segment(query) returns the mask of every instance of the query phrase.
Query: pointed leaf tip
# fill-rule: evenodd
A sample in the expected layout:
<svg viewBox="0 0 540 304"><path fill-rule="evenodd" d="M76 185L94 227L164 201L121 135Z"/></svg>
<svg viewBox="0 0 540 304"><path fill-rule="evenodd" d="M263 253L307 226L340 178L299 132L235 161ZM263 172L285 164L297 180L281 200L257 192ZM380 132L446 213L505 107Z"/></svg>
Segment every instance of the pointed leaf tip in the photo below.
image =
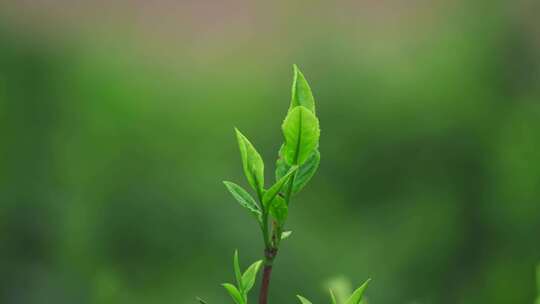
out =
<svg viewBox="0 0 540 304"><path fill-rule="evenodd" d="M359 304L362 299L364 293L371 279L367 279L363 284L354 291L350 297L345 303L346 304Z"/></svg>
<svg viewBox="0 0 540 304"><path fill-rule="evenodd" d="M235 250L233 260L233 265L235 276L237 282L238 288L241 293L243 293L244 288L242 282L242 277L239 262L239 257L238 250Z"/></svg>
<svg viewBox="0 0 540 304"><path fill-rule="evenodd" d="M315 114L315 104L313 95L310 87L306 79L301 71L295 63L293 66L293 82L291 92L291 99L290 110L297 106L304 106L310 110L311 112Z"/></svg>
<svg viewBox="0 0 540 304"><path fill-rule="evenodd" d="M261 260L260 260L255 262L251 265L247 269L242 276L242 283L244 290L244 294L247 295L247 293L251 290L255 283L257 274L263 261Z"/></svg>
<svg viewBox="0 0 540 304"><path fill-rule="evenodd" d="M297 295L297 298L300 300L301 304L312 304L312 302L305 298L299 295Z"/></svg>
<svg viewBox="0 0 540 304"><path fill-rule="evenodd" d="M249 183L256 192L261 193L264 188L264 164L263 160L261 156L250 141L235 127L236 136L241 157L244 173Z"/></svg>
<svg viewBox="0 0 540 304"><path fill-rule="evenodd" d="M281 240L287 239L287 238L291 236L292 232L293 231L285 231L283 232L282 232L281 236Z"/></svg>

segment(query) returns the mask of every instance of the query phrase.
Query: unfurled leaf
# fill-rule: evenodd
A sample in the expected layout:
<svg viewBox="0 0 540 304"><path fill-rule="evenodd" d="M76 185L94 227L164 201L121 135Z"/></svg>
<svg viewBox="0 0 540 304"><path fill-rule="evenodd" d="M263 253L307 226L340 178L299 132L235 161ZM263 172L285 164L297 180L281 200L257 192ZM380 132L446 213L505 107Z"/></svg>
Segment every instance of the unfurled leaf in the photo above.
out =
<svg viewBox="0 0 540 304"><path fill-rule="evenodd" d="M240 293L243 293L244 288L242 284L242 277L239 262L238 250L235 250L233 261L233 266L235 274L235 278L237 282L238 287L240 291Z"/></svg>
<svg viewBox="0 0 540 304"><path fill-rule="evenodd" d="M297 171L294 181L292 193L295 194L301 191L308 182L309 182L316 172L319 166L320 162L320 154L318 150L315 150L312 154L306 161Z"/></svg>
<svg viewBox="0 0 540 304"><path fill-rule="evenodd" d="M261 212L260 208L250 194L240 186L234 183L228 181L224 181L223 183L232 195L238 202L242 206L246 208L250 211L260 220Z"/></svg>
<svg viewBox="0 0 540 304"><path fill-rule="evenodd" d="M297 295L297 298L300 300L301 304L312 304L312 302L311 302L305 298L299 295Z"/></svg>
<svg viewBox="0 0 540 304"><path fill-rule="evenodd" d="M316 149L312 154L306 161L306 162L299 167L295 176L292 194L296 194L302 190L307 184L315 174L319 166L320 162L320 152ZM281 149L280 151L280 156L276 162L276 179L280 179L290 170L291 166L287 164L281 155Z"/></svg>
<svg viewBox="0 0 540 304"><path fill-rule="evenodd" d="M291 236L292 232L293 231L285 231L283 232L282 232L281 236L281 240L287 239L287 238Z"/></svg>
<svg viewBox="0 0 540 304"><path fill-rule="evenodd" d="M261 193L264 187L264 164L263 159L248 139L237 129L235 129L240 152L241 156L244 173L249 183L257 193Z"/></svg>
<svg viewBox="0 0 540 304"><path fill-rule="evenodd" d="M314 98L310 87L304 76L297 66L293 65L294 76L293 77L292 92L290 110L297 106L303 106L310 110L311 112L315 114L315 109Z"/></svg>
<svg viewBox="0 0 540 304"><path fill-rule="evenodd" d="M278 195L274 199L270 205L269 211L273 218L281 225L283 225L283 224L287 218L288 213L288 209L287 205L285 201L282 197Z"/></svg>
<svg viewBox="0 0 540 304"><path fill-rule="evenodd" d="M221 285L228 291L228 292L231 297L232 297L236 304L245 304L245 302L241 294L237 288L233 285L229 283L225 283Z"/></svg>
<svg viewBox="0 0 540 304"><path fill-rule="evenodd" d="M246 294L251 290L255 283L257 274L262 264L262 260L256 262L249 266L242 276L242 282L244 295L248 295Z"/></svg>
<svg viewBox="0 0 540 304"><path fill-rule="evenodd" d="M335 296L332 290L331 289L329 290L331 298L331 303L333 304L337 304L337 301Z"/></svg>
<svg viewBox="0 0 540 304"><path fill-rule="evenodd" d="M370 281L370 279L367 280L367 281L363 283L360 287L356 289L350 297L344 304L359 304L365 291Z"/></svg>
<svg viewBox="0 0 540 304"><path fill-rule="evenodd" d="M273 201L276 196L277 196L284 186L288 182L291 177L293 173L297 171L297 167L292 167L287 174L286 174L282 177L269 189L264 193L263 200L263 205L267 207L269 203Z"/></svg>
<svg viewBox="0 0 540 304"><path fill-rule="evenodd" d="M282 129L285 139L285 143L282 151L284 160L290 165L301 165L310 157L314 150L318 147L320 134L319 125L319 121L312 112L303 106L297 106L290 111L286 117L282 125Z"/></svg>

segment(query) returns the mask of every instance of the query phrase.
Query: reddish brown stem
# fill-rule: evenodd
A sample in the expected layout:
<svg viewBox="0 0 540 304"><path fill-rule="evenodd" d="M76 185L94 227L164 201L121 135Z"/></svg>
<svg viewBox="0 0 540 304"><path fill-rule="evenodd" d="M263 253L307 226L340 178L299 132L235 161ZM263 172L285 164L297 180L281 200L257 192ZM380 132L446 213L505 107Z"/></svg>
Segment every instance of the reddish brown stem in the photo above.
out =
<svg viewBox="0 0 540 304"><path fill-rule="evenodd" d="M269 265L265 265L263 273L263 276L261 288L259 298L259 304L267 304L268 295L270 280L271 278L272 266L271 264Z"/></svg>
<svg viewBox="0 0 540 304"><path fill-rule="evenodd" d="M273 264L273 262L277 254L277 248L267 248L265 251L265 265L263 271L263 275L260 292L259 297L259 304L267 304L268 302L269 284L270 286L271 275Z"/></svg>

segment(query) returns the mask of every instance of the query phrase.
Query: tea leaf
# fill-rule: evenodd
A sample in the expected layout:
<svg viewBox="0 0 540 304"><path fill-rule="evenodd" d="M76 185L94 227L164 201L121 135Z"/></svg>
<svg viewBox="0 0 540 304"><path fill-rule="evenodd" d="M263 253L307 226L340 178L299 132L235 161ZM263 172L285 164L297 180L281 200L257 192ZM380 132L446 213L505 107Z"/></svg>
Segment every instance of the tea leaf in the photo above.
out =
<svg viewBox="0 0 540 304"><path fill-rule="evenodd" d="M314 98L310 87L304 76L297 66L293 65L294 76L293 77L291 100L290 110L297 106L303 106L310 110L315 115L315 109Z"/></svg>
<svg viewBox="0 0 540 304"><path fill-rule="evenodd" d="M252 187L257 193L261 193L264 187L264 163L260 155L251 143L239 130L235 128L237 139L242 161L244 173L249 183Z"/></svg>
<svg viewBox="0 0 540 304"><path fill-rule="evenodd" d="M281 225L283 225L287 218L288 212L288 208L286 203L284 199L280 196L276 196L270 205L270 210L269 208L270 213L275 220Z"/></svg>
<svg viewBox="0 0 540 304"><path fill-rule="evenodd" d="M242 296L236 287L234 285L227 283L222 284L222 285L228 292L233 299L236 304L245 304L245 302Z"/></svg>
<svg viewBox="0 0 540 304"><path fill-rule="evenodd" d="M282 232L281 236L281 240L287 239L287 238L291 236L292 232L293 231L285 231L283 232Z"/></svg>
<svg viewBox="0 0 540 304"><path fill-rule="evenodd" d="M290 111L286 117L282 125L282 129L285 139L285 144L283 150L283 156L288 165L301 165L309 158L318 145L320 135L319 122L313 113L305 107L301 106L297 106Z"/></svg>
<svg viewBox="0 0 540 304"><path fill-rule="evenodd" d="M320 162L320 153L317 149L314 152L298 170L294 180L293 188L292 192L295 194L301 191L304 187L311 179L315 174L319 166Z"/></svg>
<svg viewBox="0 0 540 304"><path fill-rule="evenodd" d="M243 292L244 288L242 284L242 277L239 263L238 250L235 250L233 261L233 266L238 287L239 288L241 293Z"/></svg>
<svg viewBox="0 0 540 304"><path fill-rule="evenodd" d="M367 280L367 281L363 283L360 287L356 289L350 297L345 303L346 304L359 304L365 291L370 281L370 279Z"/></svg>
<svg viewBox="0 0 540 304"><path fill-rule="evenodd" d="M311 302L305 298L299 295L297 295L297 298L300 300L301 304L312 304L312 302Z"/></svg>
<svg viewBox="0 0 540 304"><path fill-rule="evenodd" d="M242 276L242 284L244 289L243 291L245 295L251 290L255 283L257 274L262 264L262 260L260 260L250 265L247 269Z"/></svg>
<svg viewBox="0 0 540 304"><path fill-rule="evenodd" d="M255 215L259 221L262 214L260 208L250 194L240 186L232 182L224 181L223 183L232 195L240 204L242 206L246 208Z"/></svg>
<svg viewBox="0 0 540 304"><path fill-rule="evenodd" d="M296 194L302 190L307 184L315 174L319 166L320 162L320 152L316 149L306 161L305 163L301 165L297 171L294 182L292 193ZM290 170L291 166L286 163L282 156L282 152L283 146L280 150L279 156L276 162L276 169L275 171L276 179L280 179Z"/></svg>
<svg viewBox="0 0 540 304"><path fill-rule="evenodd" d="M292 175L296 171L298 167L292 167L287 174L280 178L271 188L266 191L263 197L263 205L266 206L277 196L283 187L289 180Z"/></svg>

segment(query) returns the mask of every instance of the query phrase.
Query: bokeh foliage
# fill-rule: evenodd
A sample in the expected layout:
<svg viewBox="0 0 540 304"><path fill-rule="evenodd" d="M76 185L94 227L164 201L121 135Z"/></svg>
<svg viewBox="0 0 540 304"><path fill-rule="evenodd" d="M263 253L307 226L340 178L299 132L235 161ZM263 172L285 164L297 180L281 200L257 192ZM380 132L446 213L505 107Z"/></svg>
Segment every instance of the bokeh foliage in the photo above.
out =
<svg viewBox="0 0 540 304"><path fill-rule="evenodd" d="M227 303L227 295L216 285L230 279L230 248L238 248L248 262L260 258L263 246L250 218L238 209L221 186L221 179L242 180L231 126L236 125L256 140L259 151L277 151L281 142L279 127L289 101L290 63L298 63L312 85L321 122L321 152L325 160L309 186L294 202L288 226L295 231L276 262L271 303L293 303L295 293L307 294L314 303L323 303L329 299L322 282L340 273L356 281L370 276L369 303L532 303L536 295L534 267L540 258L540 100L538 23L526 13L537 8L534 1L442 2L441 7L414 5L420 16L395 18L390 12L409 12L403 7L375 8L369 5L312 3L309 11L283 6L257 8L276 19L263 19L246 34L245 28L225 27L222 33L208 34L203 26L178 27L175 44L143 33L125 17L106 24L86 20L91 29L49 28L39 22L39 14L0 15L0 303L192 303L197 294L214 303ZM234 12L215 10L231 17L215 21L214 15L200 17L202 24L240 20ZM35 24L18 23L19 18L36 18ZM272 164L276 155L263 155L266 163ZM379 16L384 22L368 19L369 15Z"/></svg>

